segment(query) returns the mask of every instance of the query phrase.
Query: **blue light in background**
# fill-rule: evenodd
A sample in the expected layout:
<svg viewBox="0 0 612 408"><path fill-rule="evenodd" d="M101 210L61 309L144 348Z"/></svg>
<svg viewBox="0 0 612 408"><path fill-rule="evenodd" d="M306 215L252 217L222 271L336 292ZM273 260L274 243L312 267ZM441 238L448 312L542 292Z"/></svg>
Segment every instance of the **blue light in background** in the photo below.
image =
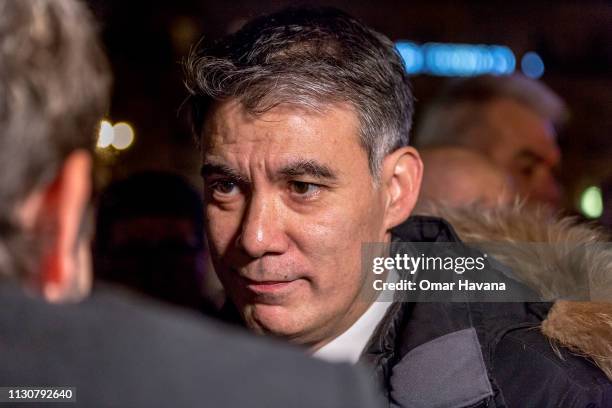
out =
<svg viewBox="0 0 612 408"><path fill-rule="evenodd" d="M522 57L521 64L521 68L524 74L528 77L536 79L541 77L543 74L545 69L543 60L537 53L533 52L528 52Z"/></svg>
<svg viewBox="0 0 612 408"><path fill-rule="evenodd" d="M399 42L396 44L396 48L403 59L405 63L407 72L410 74L415 74L421 72L423 68L424 60L422 52L420 50L420 46L414 43L408 42Z"/></svg>
<svg viewBox="0 0 612 408"><path fill-rule="evenodd" d="M510 74L515 71L516 61L514 54L508 47L502 46L490 46L489 48L494 60L493 66L491 69L493 74L501 75Z"/></svg>
<svg viewBox="0 0 612 408"><path fill-rule="evenodd" d="M404 60L407 72L411 74L417 74L424 73L439 76L470 76L486 74L503 75L511 74L515 68L516 62L514 54L508 47L497 45L445 44L441 43L428 43L421 45L407 41L398 41L395 46Z"/></svg>

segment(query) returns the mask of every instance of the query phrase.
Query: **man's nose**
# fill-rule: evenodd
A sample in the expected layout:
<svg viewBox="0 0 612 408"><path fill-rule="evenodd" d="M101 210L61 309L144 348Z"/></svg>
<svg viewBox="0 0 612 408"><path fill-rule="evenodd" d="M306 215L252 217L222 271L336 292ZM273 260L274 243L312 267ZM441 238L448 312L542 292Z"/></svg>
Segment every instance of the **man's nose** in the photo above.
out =
<svg viewBox="0 0 612 408"><path fill-rule="evenodd" d="M253 194L249 200L248 207L242 222L240 235L237 238L236 244L246 253L251 257L258 258L266 254L279 254L285 252L288 246L288 240L285 233L284 222L284 218L282 215L281 204L272 197L267 197L262 194Z"/></svg>

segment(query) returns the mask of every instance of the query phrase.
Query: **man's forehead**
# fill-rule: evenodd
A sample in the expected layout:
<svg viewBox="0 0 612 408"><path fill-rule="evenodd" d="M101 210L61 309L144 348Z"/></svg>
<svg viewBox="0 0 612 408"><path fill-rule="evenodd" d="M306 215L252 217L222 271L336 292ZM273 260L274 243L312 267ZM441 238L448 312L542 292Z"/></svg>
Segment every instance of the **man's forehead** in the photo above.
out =
<svg viewBox="0 0 612 408"><path fill-rule="evenodd" d="M490 116L489 119L496 127L497 131L495 139L499 143L503 143L507 145L513 145L517 148L525 149L529 149L542 156L547 156L556 154L557 147L555 130L550 121L540 115L532 109L511 99L505 98L490 103L488 111Z"/></svg>
<svg viewBox="0 0 612 408"><path fill-rule="evenodd" d="M536 139L545 141L555 143L556 136L553 125L550 120L544 117L532 108L515 100L508 98L499 98L489 103L488 108L488 112L491 120L504 124L506 126L513 126L522 132L514 137L523 137L531 139Z"/></svg>
<svg viewBox="0 0 612 408"><path fill-rule="evenodd" d="M238 102L231 101L218 105L210 115L203 130L202 152L204 161L213 161L250 160L263 161L281 167L297 160L304 162L312 161L332 163L342 155L354 155L361 152L365 159L366 154L359 140L359 122L355 111L348 105L331 105L319 112L292 105L279 106L261 114L254 114L247 111Z"/></svg>
<svg viewBox="0 0 612 408"><path fill-rule="evenodd" d="M358 141L359 127L359 120L355 109L348 103L323 104L315 108L292 104L281 104L261 113L255 113L248 110L236 99L215 103L205 121L202 134L203 142L207 145L258 142L269 142L276 138L289 142L292 136L300 137L306 143L309 137L320 137L319 143L324 142L327 138L330 142L337 143L343 139L347 141Z"/></svg>

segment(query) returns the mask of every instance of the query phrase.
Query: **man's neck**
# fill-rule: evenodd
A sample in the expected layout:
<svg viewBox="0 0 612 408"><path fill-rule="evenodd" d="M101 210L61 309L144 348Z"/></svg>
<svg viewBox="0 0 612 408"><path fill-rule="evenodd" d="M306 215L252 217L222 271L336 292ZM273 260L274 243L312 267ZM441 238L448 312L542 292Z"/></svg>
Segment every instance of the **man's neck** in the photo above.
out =
<svg viewBox="0 0 612 408"><path fill-rule="evenodd" d="M369 308L374 302L375 298L367 301L364 300L357 303L342 319L332 326L334 330L328 333L319 340L308 344L308 348L311 352L315 352L331 342L346 331L356 323L359 319Z"/></svg>
<svg viewBox="0 0 612 408"><path fill-rule="evenodd" d="M373 282L369 278L364 284L364 290L360 293L351 307L347 312L333 323L328 326L334 328L320 338L320 340L308 343L307 346L311 352L315 352L331 342L344 333L354 325L373 304L378 298L380 294L373 289ZM376 278L385 280L389 277L386 271L383 275L380 275Z"/></svg>

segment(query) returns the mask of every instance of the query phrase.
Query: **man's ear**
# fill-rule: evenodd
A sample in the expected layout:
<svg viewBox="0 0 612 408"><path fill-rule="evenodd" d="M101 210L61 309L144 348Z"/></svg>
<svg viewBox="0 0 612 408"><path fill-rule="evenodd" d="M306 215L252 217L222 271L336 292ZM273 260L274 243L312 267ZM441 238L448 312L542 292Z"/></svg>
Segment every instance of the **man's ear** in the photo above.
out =
<svg viewBox="0 0 612 408"><path fill-rule="evenodd" d="M400 224L409 217L415 206L420 190L421 182L423 171L423 164L417 150L412 147L407 146L399 149L386 156L383 162L381 178L382 187L387 191L387 197L385 217L385 227L387 231Z"/></svg>
<svg viewBox="0 0 612 408"><path fill-rule="evenodd" d="M55 302L80 298L89 291L91 283L91 267L88 255L89 243L79 235L90 198L91 188L91 172L92 162L91 155L83 150L76 150L68 156L54 180L31 194L21 207L19 213L25 228L38 236L42 242L39 281L35 283L41 290L44 297L49 301Z"/></svg>

